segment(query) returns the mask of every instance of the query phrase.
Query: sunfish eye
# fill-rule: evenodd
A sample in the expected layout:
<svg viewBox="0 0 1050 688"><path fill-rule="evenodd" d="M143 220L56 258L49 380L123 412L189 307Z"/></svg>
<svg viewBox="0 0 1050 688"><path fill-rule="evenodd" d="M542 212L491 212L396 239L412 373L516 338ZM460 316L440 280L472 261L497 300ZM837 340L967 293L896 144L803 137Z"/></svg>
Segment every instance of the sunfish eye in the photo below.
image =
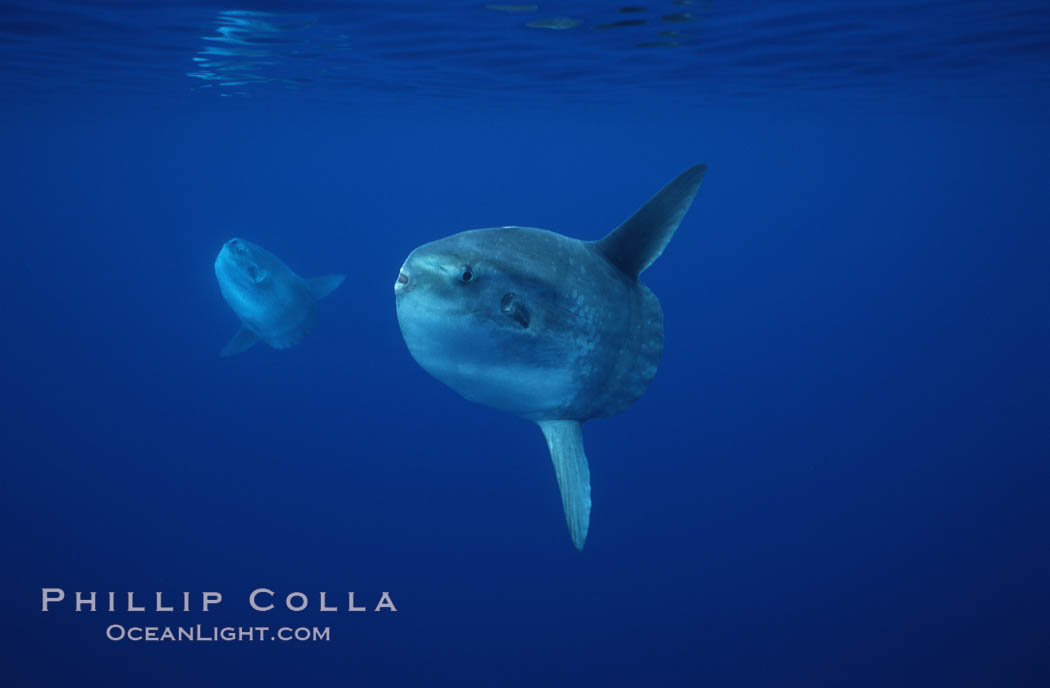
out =
<svg viewBox="0 0 1050 688"><path fill-rule="evenodd" d="M470 265L463 265L460 271L459 278L463 283L469 283L473 281L476 275Z"/></svg>
<svg viewBox="0 0 1050 688"><path fill-rule="evenodd" d="M251 280L257 284L262 282L268 276L268 271L260 268L254 264L249 264L245 267L245 271Z"/></svg>

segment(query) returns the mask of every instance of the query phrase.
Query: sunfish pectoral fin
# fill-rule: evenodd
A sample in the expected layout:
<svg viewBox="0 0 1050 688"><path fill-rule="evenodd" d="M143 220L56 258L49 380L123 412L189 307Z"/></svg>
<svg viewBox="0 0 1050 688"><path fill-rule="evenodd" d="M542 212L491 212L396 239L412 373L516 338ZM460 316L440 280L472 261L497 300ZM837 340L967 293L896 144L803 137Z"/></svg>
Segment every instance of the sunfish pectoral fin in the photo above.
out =
<svg viewBox="0 0 1050 688"><path fill-rule="evenodd" d="M308 286L315 299L319 300L334 291L345 279L347 275L340 274L318 277L307 280Z"/></svg>
<svg viewBox="0 0 1050 688"><path fill-rule="evenodd" d="M537 421L547 442L560 490L566 520L573 543L577 548L582 550L588 533L591 504L589 468L583 445L582 426L579 421L569 420Z"/></svg>
<svg viewBox="0 0 1050 688"><path fill-rule="evenodd" d="M242 326L238 331L227 343L220 352L220 357L228 357L242 352L251 347L259 341L257 335L252 332L247 328Z"/></svg>
<svg viewBox="0 0 1050 688"><path fill-rule="evenodd" d="M614 264L627 274L636 277L658 258L671 239L692 202L707 171L707 165L699 164L689 168L665 186L631 217L601 240L595 242L595 246Z"/></svg>

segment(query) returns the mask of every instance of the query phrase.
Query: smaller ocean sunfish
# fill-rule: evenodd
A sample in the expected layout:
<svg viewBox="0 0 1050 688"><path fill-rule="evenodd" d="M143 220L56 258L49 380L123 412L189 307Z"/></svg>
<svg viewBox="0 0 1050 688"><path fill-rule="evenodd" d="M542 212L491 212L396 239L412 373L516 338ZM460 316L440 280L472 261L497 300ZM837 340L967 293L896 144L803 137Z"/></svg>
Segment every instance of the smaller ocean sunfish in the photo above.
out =
<svg viewBox="0 0 1050 688"><path fill-rule="evenodd" d="M304 280L275 256L259 246L245 240L234 238L224 244L215 261L214 268L223 297L241 321L243 326L224 347L220 355L224 357L242 352L261 340L278 350L293 347L315 329L318 317L318 300L334 291L345 279L345 275L332 275Z"/></svg>

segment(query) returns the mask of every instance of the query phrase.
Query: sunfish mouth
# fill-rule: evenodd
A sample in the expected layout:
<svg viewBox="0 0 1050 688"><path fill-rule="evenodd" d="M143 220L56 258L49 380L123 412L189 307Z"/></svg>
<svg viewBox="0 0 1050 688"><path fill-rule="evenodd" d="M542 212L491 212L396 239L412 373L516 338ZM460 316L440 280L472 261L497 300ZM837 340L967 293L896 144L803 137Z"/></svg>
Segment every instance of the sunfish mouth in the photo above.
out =
<svg viewBox="0 0 1050 688"><path fill-rule="evenodd" d="M410 283L410 276L407 267L407 261L401 268L394 285L395 293L400 293L408 287Z"/></svg>

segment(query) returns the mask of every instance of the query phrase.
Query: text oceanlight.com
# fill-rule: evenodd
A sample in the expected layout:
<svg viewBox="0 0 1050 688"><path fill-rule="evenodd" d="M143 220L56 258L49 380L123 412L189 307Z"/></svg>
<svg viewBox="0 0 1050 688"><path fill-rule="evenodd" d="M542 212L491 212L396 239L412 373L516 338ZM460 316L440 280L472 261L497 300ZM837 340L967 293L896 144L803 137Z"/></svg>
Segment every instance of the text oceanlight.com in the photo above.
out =
<svg viewBox="0 0 1050 688"><path fill-rule="evenodd" d="M196 625L192 626L145 626L125 626L118 624L112 624L106 628L106 637L111 641L182 642L212 642L227 641L252 642L269 640L310 642L331 641L330 627L280 627L275 629L265 626L235 627L221 627Z"/></svg>

